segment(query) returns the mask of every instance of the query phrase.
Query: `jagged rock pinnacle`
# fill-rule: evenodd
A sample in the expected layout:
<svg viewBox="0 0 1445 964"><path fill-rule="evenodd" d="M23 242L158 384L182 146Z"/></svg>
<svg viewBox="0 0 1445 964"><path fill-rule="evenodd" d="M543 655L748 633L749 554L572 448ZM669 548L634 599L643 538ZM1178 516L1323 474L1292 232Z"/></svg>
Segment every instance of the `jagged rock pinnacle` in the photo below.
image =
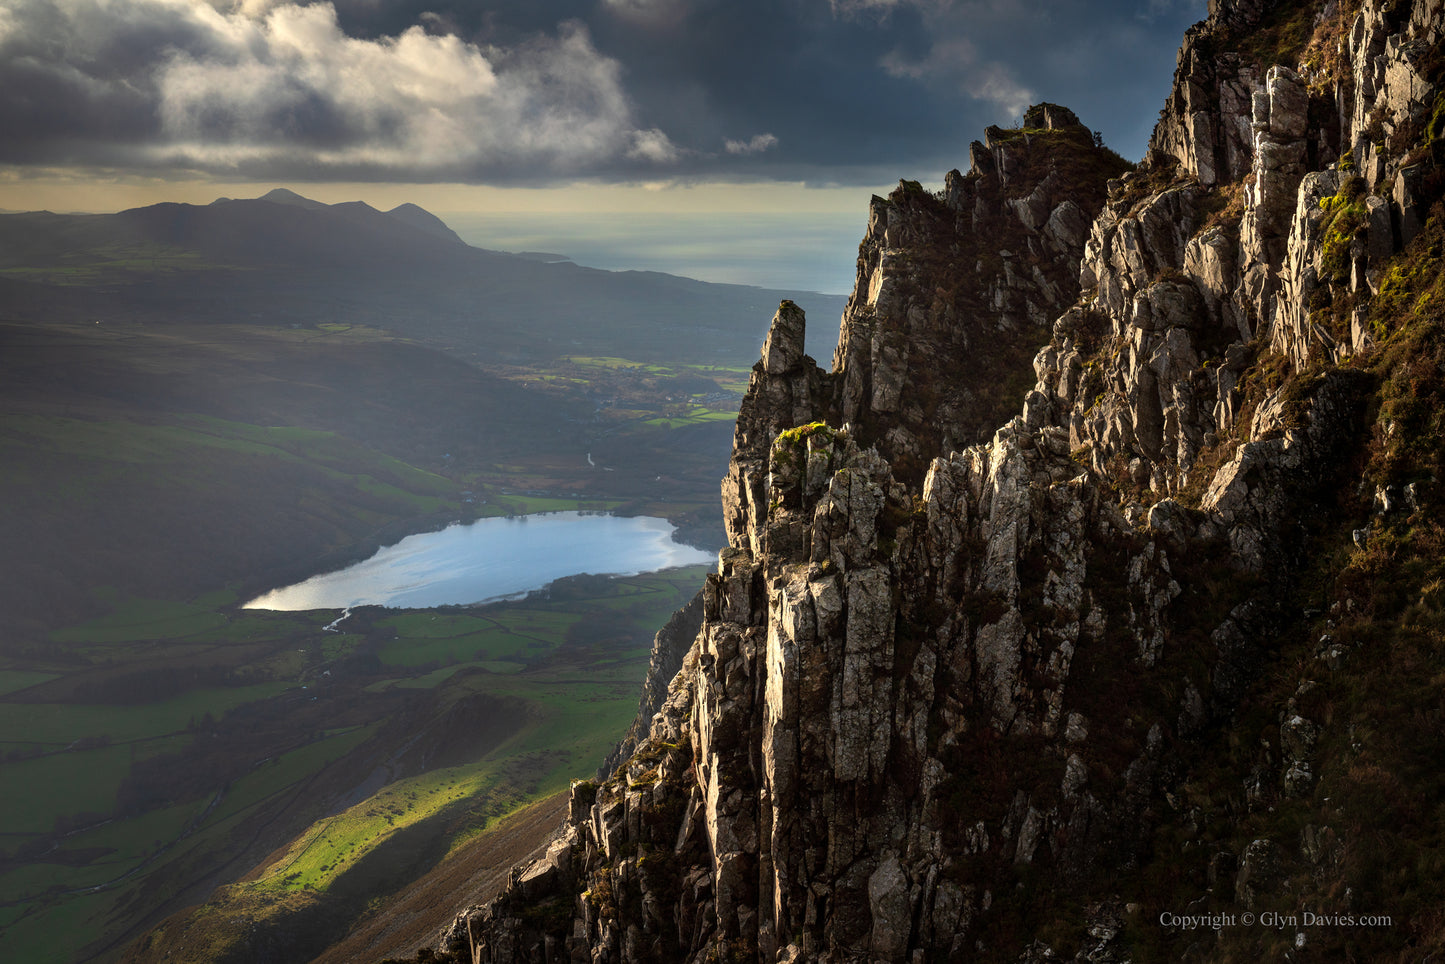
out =
<svg viewBox="0 0 1445 964"><path fill-rule="evenodd" d="M769 374L783 374L796 368L804 356L805 325L805 312L791 300L783 300L771 322L768 336L763 349L762 361L765 369Z"/></svg>

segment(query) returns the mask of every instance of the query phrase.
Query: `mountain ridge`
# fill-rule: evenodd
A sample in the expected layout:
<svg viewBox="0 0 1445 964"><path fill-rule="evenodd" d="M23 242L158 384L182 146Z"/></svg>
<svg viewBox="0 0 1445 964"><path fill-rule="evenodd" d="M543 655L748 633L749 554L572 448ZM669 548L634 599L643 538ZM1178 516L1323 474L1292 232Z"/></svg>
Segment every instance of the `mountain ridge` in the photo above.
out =
<svg viewBox="0 0 1445 964"><path fill-rule="evenodd" d="M467 245L431 213L407 204L384 213L360 202L329 205L260 198L194 205L166 202L107 215L62 215L45 212L0 215L0 311L15 320L121 324L194 321L302 326L343 322L384 328L476 360L504 362L565 354L621 356L644 360L744 363L761 333L760 313L770 300L805 293L699 281L655 272L611 272L562 261L541 260ZM842 311L842 296L813 296Z"/></svg>

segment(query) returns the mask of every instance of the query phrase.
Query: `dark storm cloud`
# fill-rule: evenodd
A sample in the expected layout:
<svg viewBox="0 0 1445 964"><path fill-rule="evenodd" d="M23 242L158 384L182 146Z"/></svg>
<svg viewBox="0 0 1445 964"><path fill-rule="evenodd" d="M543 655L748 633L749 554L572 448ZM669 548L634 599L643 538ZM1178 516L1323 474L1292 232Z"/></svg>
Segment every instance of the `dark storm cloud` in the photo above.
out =
<svg viewBox="0 0 1445 964"><path fill-rule="evenodd" d="M334 5L255 0L6 0L0 20L0 164L202 171L263 177L541 182L559 178L775 177L841 183L937 176L966 157L966 145L989 123L1008 124L1032 101L1067 103L1125 153L1137 154L1164 96L1181 30L1203 13L1204 0L1136 0L1129 2L982 0L545 0L477 4L474 0L338 0Z"/></svg>
<svg viewBox="0 0 1445 964"><path fill-rule="evenodd" d="M627 83L640 113L682 145L707 152L766 133L778 139L769 151L705 162L775 176L875 183L903 176L931 179L966 160L968 144L990 123L1009 125L1034 101L1066 103L1118 148L1137 157L1163 103L1182 31L1205 13L1205 0L1140 0L1136 3L913 0L844 0L780 3L757 0L691 0L683 27L648 31L619 23L594 28L599 46L628 65Z"/></svg>

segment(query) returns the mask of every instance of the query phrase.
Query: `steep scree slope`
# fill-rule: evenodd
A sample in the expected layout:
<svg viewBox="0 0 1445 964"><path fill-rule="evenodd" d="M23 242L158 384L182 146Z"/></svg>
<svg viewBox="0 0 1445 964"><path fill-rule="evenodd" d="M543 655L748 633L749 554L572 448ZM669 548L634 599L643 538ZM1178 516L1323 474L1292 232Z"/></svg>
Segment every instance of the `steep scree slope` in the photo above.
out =
<svg viewBox="0 0 1445 964"><path fill-rule="evenodd" d="M461 914L440 950L472 961L788 961L1416 959L1445 943L1445 841L1440 830L1441 652L1445 631L1438 483L1445 352L1441 317L1445 130L1441 2L1378 0L1298 5L1212 0L1209 19L1187 33L1174 86L1143 165L1122 177L1067 110L1041 105L1018 131L993 130L937 197L908 182L873 207L832 373L802 355L803 311L781 305L741 412L723 497L730 544L703 590L703 625L633 756L602 784L578 783L560 837L490 905ZM1266 912L1293 915L1288 928L1247 926ZM1042 341L1028 375L1016 382L1019 352ZM1216 926L1182 927L1181 917L1214 913Z"/></svg>

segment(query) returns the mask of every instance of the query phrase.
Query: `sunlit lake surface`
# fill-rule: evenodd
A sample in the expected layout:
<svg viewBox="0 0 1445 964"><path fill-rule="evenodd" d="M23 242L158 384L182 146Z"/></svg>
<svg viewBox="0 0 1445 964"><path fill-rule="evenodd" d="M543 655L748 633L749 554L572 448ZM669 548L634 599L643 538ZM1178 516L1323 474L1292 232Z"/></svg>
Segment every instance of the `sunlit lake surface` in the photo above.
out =
<svg viewBox="0 0 1445 964"><path fill-rule="evenodd" d="M300 583L268 592L245 604L244 608L292 611L374 605L398 608L417 608L485 602L524 594L565 576L582 573L631 575L673 567L713 562L713 554L671 541L673 526L665 520L642 516L627 518L595 513L559 512L516 517L482 519L466 525L455 524L441 531L410 536L343 570L311 577Z"/></svg>

